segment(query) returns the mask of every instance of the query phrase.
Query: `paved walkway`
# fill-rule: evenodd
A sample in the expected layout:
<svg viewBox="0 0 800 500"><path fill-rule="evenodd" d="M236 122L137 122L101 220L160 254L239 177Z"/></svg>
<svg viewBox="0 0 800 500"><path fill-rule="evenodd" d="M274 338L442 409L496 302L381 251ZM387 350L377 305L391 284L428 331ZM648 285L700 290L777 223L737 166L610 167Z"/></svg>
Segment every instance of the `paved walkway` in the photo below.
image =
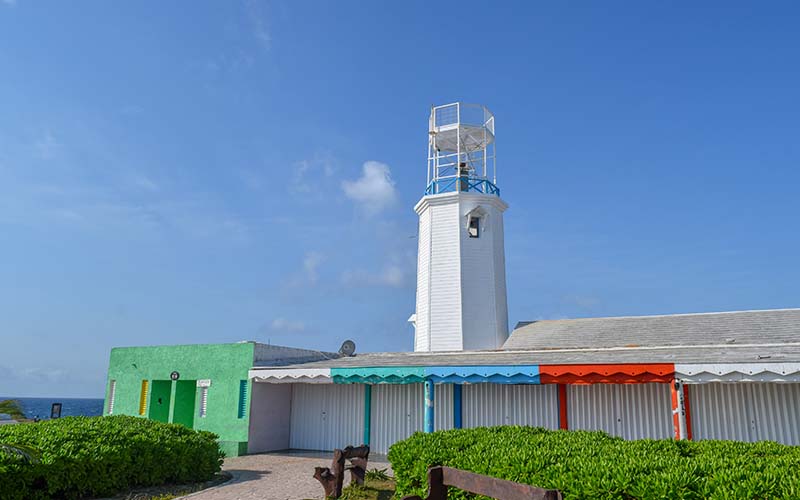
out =
<svg viewBox="0 0 800 500"><path fill-rule="evenodd" d="M183 497L189 500L291 500L322 499L324 495L322 487L318 481L312 477L316 466L330 467L333 453L301 452L283 452L226 458L222 469L233 475L233 479L220 485ZM370 457L368 469L378 468L382 469L390 467L383 456ZM345 479L345 486L349 481L349 472Z"/></svg>

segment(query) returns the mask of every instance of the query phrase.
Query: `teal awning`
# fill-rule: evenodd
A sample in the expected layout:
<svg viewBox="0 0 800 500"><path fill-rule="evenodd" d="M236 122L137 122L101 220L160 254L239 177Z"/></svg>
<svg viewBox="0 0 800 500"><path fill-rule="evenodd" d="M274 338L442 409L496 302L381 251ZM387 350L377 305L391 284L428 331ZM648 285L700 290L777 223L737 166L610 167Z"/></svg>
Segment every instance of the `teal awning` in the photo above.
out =
<svg viewBox="0 0 800 500"><path fill-rule="evenodd" d="M406 367L398 366L396 367L368 367L346 368L331 368L331 373L334 383L341 384L355 383L376 384L400 384L423 383L425 378L424 369L421 367Z"/></svg>

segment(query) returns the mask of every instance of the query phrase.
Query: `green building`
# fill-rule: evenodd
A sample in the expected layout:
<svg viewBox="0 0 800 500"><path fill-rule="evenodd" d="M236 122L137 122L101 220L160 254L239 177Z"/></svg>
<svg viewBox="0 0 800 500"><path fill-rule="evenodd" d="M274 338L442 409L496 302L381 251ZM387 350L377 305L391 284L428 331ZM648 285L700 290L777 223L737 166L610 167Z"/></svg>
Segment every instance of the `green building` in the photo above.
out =
<svg viewBox="0 0 800 500"><path fill-rule="evenodd" d="M307 350L268 345L248 341L237 343L165 346L119 347L111 350L104 410L104 415L119 414L140 416L163 422L178 423L194 429L209 431L219 435L220 446L227 456L237 456L247 453L250 429L250 405L251 383L248 379L248 371L257 366L272 366L324 359L331 354Z"/></svg>

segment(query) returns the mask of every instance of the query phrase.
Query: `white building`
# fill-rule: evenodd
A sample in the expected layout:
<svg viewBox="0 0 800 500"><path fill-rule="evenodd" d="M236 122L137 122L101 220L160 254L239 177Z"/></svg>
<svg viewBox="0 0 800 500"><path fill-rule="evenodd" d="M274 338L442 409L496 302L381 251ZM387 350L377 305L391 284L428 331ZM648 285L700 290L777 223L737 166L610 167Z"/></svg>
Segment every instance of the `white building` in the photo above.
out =
<svg viewBox="0 0 800 500"><path fill-rule="evenodd" d="M508 336L502 213L507 209L497 186L494 159L494 116L484 107L456 103L431 109L427 191L415 208L420 218L416 312L409 319L415 327L414 353L380 353L338 357L309 363L253 367L249 375L253 383L250 411L249 452L289 449L327 450L366 443L377 453L386 453L390 445L414 432L489 425L522 424L551 428L603 430L628 439L645 438L768 440L800 445L800 309L523 322Z"/></svg>

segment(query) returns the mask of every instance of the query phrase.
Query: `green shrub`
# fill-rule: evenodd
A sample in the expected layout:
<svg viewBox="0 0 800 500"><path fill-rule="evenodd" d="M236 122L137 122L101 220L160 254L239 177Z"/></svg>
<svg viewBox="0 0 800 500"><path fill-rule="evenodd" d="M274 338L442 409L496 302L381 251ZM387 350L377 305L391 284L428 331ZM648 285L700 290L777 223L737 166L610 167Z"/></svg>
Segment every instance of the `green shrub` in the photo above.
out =
<svg viewBox="0 0 800 500"><path fill-rule="evenodd" d="M397 497L415 494L425 498L427 486L426 474L428 466L443 465L550 489L559 489L566 499L661 499L665 498L710 499L800 498L800 447L782 445L772 442L746 443L726 441L699 441L649 440L627 441L600 432L576 431L554 431L532 427L509 426L443 431L428 434L418 433L391 446L388 456L397 482ZM469 498L464 492L453 490L449 498Z"/></svg>
<svg viewBox="0 0 800 500"><path fill-rule="evenodd" d="M0 430L0 442L31 447L41 453L38 463L26 463L17 456L0 450L0 498L12 500L30 500L52 498L79 498L85 496L106 496L135 487L209 480L221 469L222 457L214 434L203 431L198 432L176 424L166 424L140 418L125 416L104 417L70 417L43 422L2 426Z"/></svg>

